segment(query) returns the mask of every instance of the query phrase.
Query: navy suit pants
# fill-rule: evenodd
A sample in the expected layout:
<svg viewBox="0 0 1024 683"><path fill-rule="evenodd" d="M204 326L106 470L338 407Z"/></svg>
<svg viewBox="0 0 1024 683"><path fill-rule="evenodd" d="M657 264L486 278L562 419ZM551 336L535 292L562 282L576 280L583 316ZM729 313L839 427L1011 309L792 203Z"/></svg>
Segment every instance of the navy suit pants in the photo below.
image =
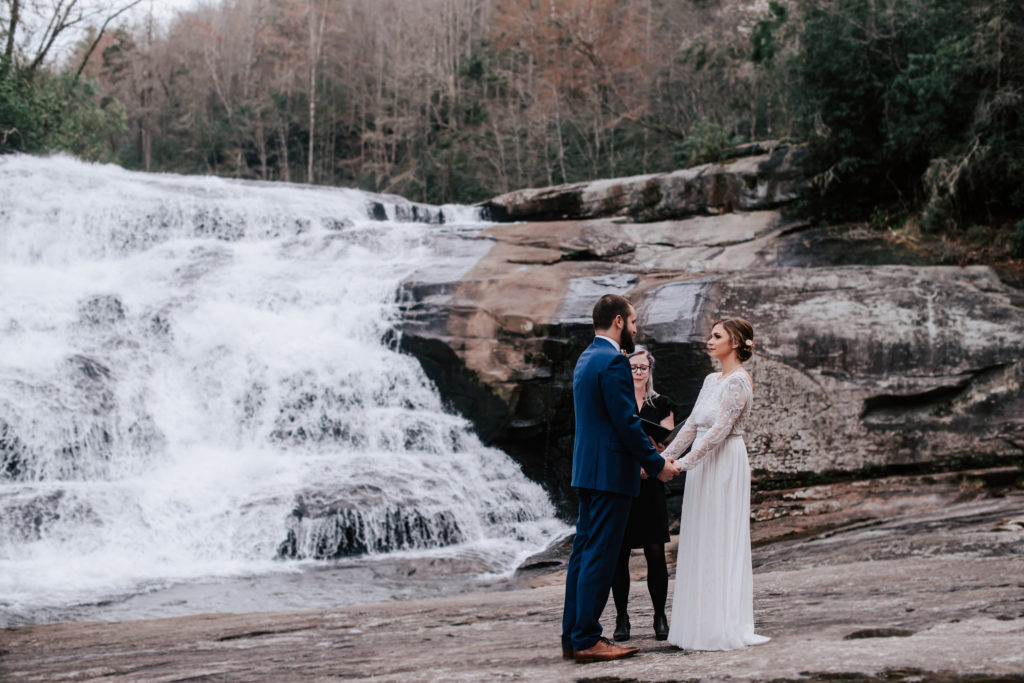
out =
<svg viewBox="0 0 1024 683"><path fill-rule="evenodd" d="M578 520L567 572L562 631L562 648L576 651L586 649L596 644L602 632L599 620L608 599L618 555L622 542L633 498L626 495L581 488L577 490L580 502Z"/></svg>

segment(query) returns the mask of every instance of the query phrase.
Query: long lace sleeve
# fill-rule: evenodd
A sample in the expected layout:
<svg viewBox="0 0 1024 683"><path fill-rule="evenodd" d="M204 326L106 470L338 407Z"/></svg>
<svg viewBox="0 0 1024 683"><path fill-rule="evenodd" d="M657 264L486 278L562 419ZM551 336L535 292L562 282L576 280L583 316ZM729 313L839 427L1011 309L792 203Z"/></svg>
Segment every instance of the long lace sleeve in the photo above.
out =
<svg viewBox="0 0 1024 683"><path fill-rule="evenodd" d="M691 413L673 440L669 445L662 453L663 457L667 458L678 459L680 456L692 442L696 434L696 428L693 421Z"/></svg>
<svg viewBox="0 0 1024 683"><path fill-rule="evenodd" d="M696 440L691 451L680 463L684 471L692 469L698 465L714 447L723 442L731 432L734 424L743 412L751 396L751 390L744 377L738 374L728 379L720 394L720 401L713 425Z"/></svg>
<svg viewBox="0 0 1024 683"><path fill-rule="evenodd" d="M692 410L673 440L662 453L663 457L670 458L678 460L680 456L693 441L696 435L696 425L694 419L696 406L700 404L706 393L709 376L705 379Z"/></svg>

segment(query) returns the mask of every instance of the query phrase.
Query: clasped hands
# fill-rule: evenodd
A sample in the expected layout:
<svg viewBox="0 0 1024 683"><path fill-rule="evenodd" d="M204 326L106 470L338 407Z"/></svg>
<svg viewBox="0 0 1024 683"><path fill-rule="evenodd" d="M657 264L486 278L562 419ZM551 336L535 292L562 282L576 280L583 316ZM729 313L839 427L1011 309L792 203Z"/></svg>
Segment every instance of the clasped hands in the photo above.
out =
<svg viewBox="0 0 1024 683"><path fill-rule="evenodd" d="M665 465L659 473L657 477L661 482L668 482L683 471L682 466L680 463L671 458L665 458Z"/></svg>
<svg viewBox="0 0 1024 683"><path fill-rule="evenodd" d="M665 465L659 473L657 477L661 482L668 482L683 471L689 468L684 468L680 462L676 462L674 458L669 457L665 459ZM651 437L651 442L660 453L665 450L665 445L657 442ZM641 468L641 478L645 479L649 477L645 469Z"/></svg>

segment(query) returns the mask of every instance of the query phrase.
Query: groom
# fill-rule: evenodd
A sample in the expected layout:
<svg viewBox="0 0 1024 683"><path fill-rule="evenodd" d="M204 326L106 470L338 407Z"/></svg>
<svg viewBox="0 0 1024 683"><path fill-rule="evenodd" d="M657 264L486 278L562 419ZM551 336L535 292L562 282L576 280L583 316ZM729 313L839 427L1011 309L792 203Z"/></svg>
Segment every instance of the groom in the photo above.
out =
<svg viewBox="0 0 1024 683"><path fill-rule="evenodd" d="M632 500L639 492L641 467L650 475L667 482L681 471L676 463L659 455L642 429L637 407L629 362L624 354L634 351L633 339L637 332L634 306L624 297L609 294L601 297L593 309L595 340L581 355L575 368L573 382L574 406L576 423L571 485L576 487L579 499L579 515L566 580L562 633L563 657L581 663L618 659L636 654L637 648L622 648L603 637L599 619L607 601L618 552L622 542Z"/></svg>

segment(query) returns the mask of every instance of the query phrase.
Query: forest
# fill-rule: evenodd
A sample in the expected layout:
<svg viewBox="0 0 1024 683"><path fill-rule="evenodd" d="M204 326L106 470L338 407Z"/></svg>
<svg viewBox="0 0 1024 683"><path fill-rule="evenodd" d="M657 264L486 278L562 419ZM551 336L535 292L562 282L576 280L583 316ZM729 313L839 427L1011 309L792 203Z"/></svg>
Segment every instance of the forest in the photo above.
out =
<svg viewBox="0 0 1024 683"><path fill-rule="evenodd" d="M357 187L432 203L472 203L513 189L662 171L727 158L740 143L766 140L808 145L813 184L803 207L827 220L914 221L924 233L965 234L982 226L1016 258L1024 257L1024 6L1019 0L206 0L169 17L157 18L138 0L0 0L0 152L61 152L136 169Z"/></svg>

